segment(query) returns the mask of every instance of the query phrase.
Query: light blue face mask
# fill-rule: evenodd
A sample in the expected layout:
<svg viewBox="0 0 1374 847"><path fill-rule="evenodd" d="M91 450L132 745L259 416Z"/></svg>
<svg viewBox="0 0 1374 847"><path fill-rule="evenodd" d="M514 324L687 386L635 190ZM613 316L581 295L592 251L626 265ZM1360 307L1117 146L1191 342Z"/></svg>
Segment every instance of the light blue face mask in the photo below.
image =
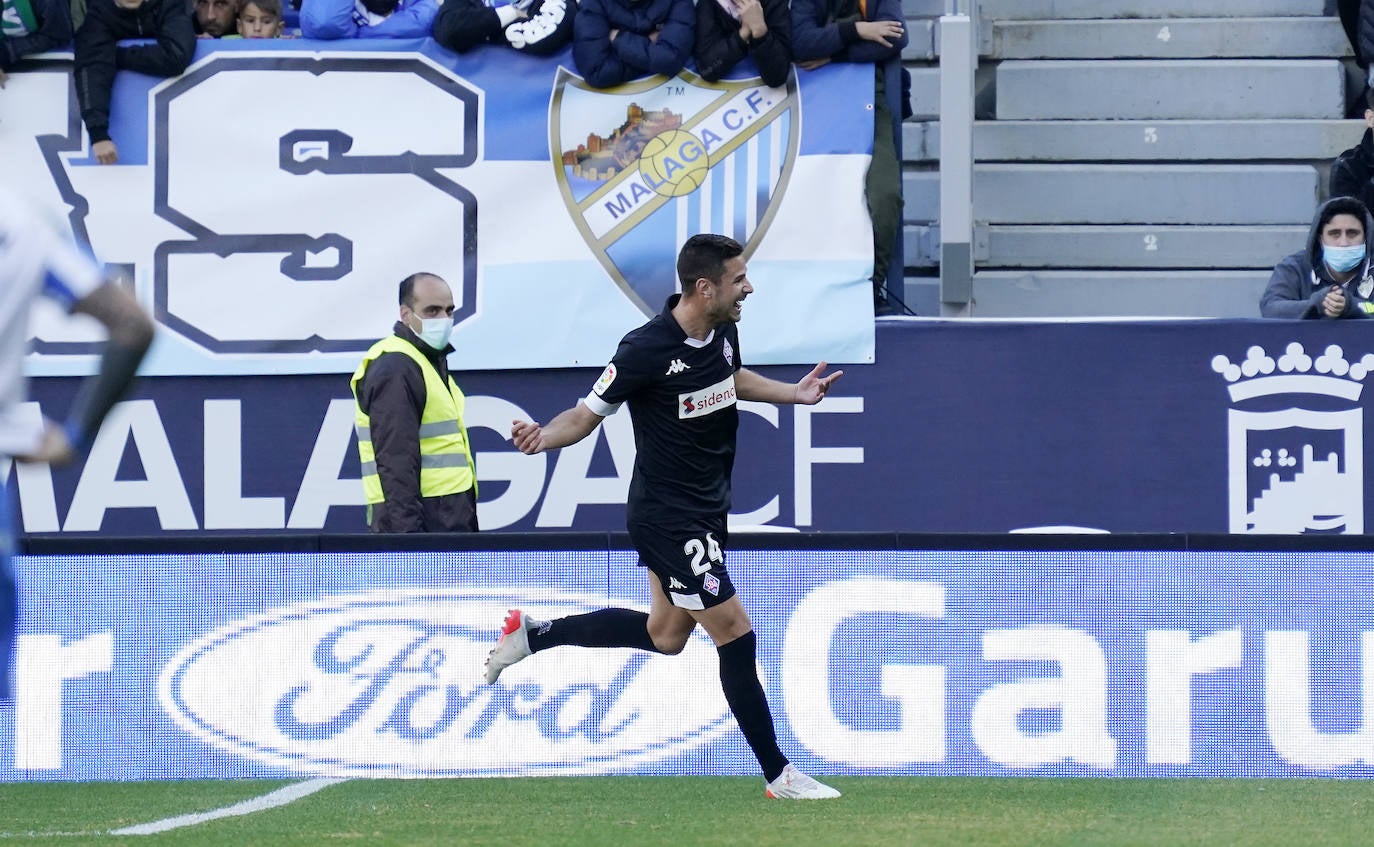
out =
<svg viewBox="0 0 1374 847"><path fill-rule="evenodd" d="M416 334L427 346L436 351L442 351L448 344L453 326L453 321L451 317L427 318L421 318L422 330Z"/></svg>
<svg viewBox="0 0 1374 847"><path fill-rule="evenodd" d="M1344 273L1353 269L1364 260L1366 253L1366 245L1362 243L1357 245L1345 246L1322 245L1324 263L1332 270L1339 273Z"/></svg>

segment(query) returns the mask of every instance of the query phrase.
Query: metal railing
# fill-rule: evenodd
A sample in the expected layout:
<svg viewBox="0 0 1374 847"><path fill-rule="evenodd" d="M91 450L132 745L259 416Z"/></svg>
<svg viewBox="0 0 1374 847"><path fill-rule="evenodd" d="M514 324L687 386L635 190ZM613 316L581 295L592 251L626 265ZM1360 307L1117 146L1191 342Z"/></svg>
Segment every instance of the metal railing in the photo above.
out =
<svg viewBox="0 0 1374 847"><path fill-rule="evenodd" d="M972 207L974 96L974 76L978 58L977 40L978 0L946 0L939 31L940 103L940 295L942 316L968 316L973 306L973 211Z"/></svg>

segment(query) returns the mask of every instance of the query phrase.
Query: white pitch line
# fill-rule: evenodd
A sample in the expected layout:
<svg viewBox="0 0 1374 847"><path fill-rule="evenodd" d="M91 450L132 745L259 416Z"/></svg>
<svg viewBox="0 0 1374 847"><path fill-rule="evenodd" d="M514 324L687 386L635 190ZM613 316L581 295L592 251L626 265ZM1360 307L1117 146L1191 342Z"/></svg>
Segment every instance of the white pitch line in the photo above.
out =
<svg viewBox="0 0 1374 847"><path fill-rule="evenodd" d="M109 831L113 835L150 835L222 818L246 815L288 804L328 787L346 781L340 778L319 778L289 785L265 795L229 806L204 812L183 815Z"/></svg>

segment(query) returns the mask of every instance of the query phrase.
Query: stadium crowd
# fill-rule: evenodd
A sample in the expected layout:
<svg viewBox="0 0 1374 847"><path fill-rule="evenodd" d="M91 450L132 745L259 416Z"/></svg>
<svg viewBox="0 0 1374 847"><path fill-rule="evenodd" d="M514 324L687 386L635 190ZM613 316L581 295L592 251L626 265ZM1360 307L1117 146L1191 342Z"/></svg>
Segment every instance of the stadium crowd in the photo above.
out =
<svg viewBox="0 0 1374 847"><path fill-rule="evenodd" d="M101 165L119 162L119 152L109 129L112 90L118 70L130 70L164 78L182 74L194 58L196 39L301 37L316 40L360 38L427 39L461 54L487 44L544 56L570 46L574 66L590 86L604 89L656 74L672 76L691 64L706 81L718 81L748 57L768 86L785 85L793 64L809 70L834 61L875 65L875 145L865 193L874 224L874 303L879 314L888 312L890 296L884 284L901 229L901 183L896 121L909 115L907 85L903 85L900 119L887 104L887 66L898 63L907 39L901 0L791 0L716 0L487 0L289 0L286 7L281 0L0 0L0 85L24 56L60 48L74 38L76 92L94 157Z"/></svg>

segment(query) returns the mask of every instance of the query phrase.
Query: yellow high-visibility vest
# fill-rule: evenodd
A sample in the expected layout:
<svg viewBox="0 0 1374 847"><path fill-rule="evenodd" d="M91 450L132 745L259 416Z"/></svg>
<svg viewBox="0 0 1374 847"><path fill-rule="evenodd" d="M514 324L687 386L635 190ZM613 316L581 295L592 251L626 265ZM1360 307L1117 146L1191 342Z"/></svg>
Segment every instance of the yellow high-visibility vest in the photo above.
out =
<svg viewBox="0 0 1374 847"><path fill-rule="evenodd" d="M383 353L402 353L413 359L419 366L425 382L426 400L419 427L420 473L420 496L431 497L457 493L472 488L476 494L476 481L469 440L463 420L466 398L450 375L446 386L434 366L410 343L394 334L374 344L368 351L350 380L355 402L355 425L362 468L362 478L367 502L374 505L385 500L377 468L370 430L370 418L357 403L358 385L370 364Z"/></svg>

